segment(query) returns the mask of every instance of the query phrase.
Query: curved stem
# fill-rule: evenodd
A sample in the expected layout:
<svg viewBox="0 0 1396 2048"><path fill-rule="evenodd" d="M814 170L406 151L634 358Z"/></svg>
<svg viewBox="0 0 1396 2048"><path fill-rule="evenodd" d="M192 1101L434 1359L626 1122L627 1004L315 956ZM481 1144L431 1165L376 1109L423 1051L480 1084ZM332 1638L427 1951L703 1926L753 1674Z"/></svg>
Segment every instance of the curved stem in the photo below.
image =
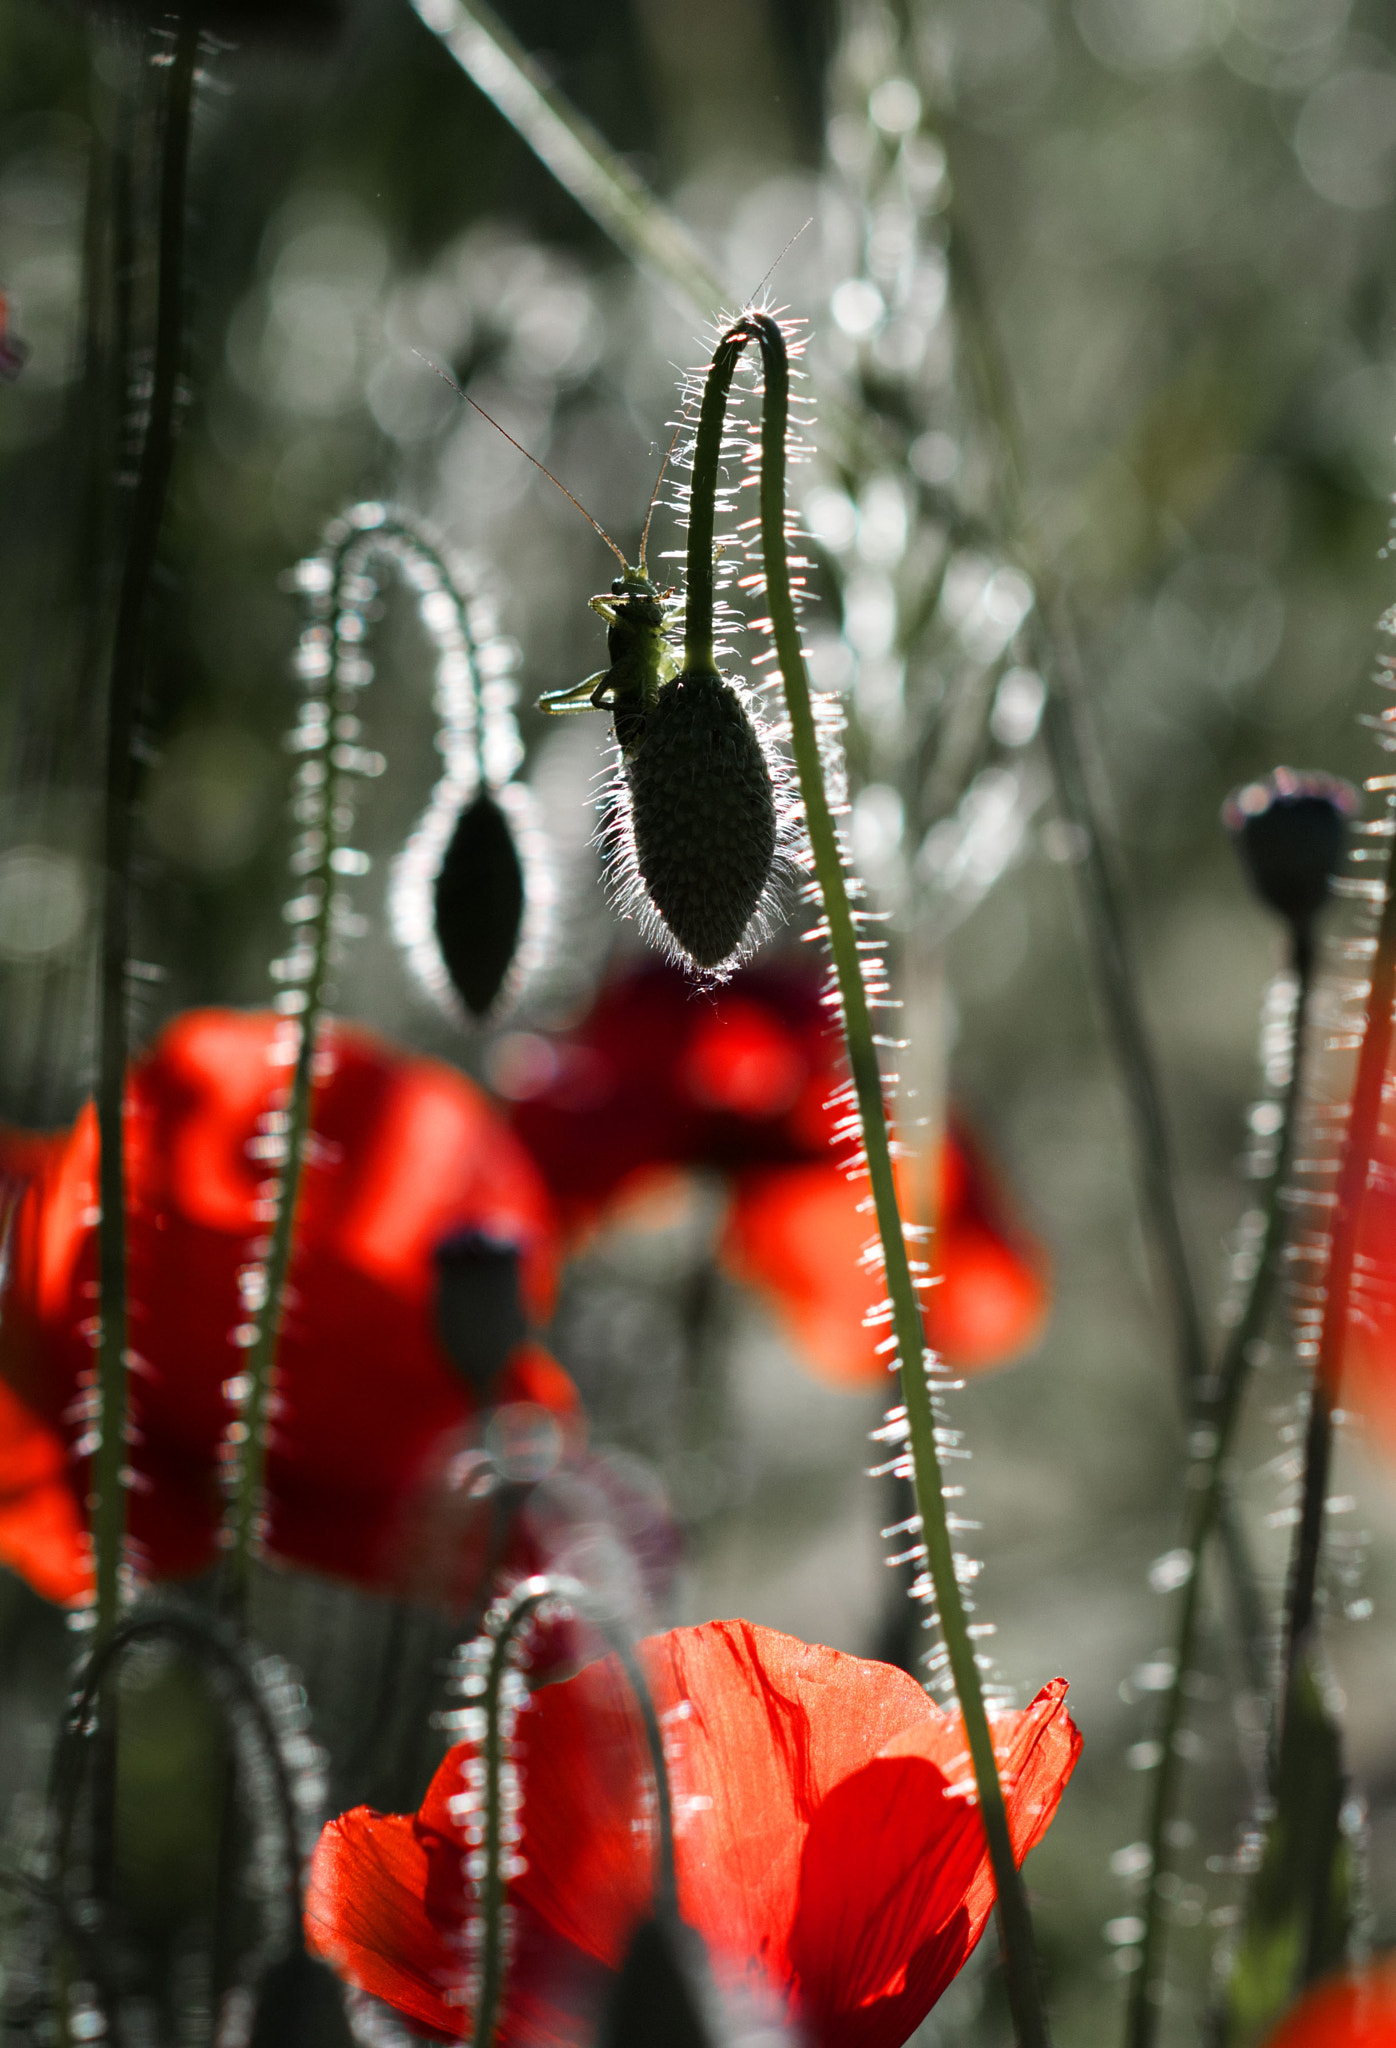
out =
<svg viewBox="0 0 1396 2048"><path fill-rule="evenodd" d="M785 476L790 377L785 341L777 323L765 314L748 313L722 338L714 368L751 338L761 345L764 369L760 503L762 546L767 592L817 884L823 903L897 1343L915 1489L930 1574L971 1758L997 1893L1006 1982L1019 2048L1042 2048L1049 2041L1025 1888L1013 1853L1007 1810L960 1591L943 1497L935 1410L926 1368L922 1320L899 1211L882 1087L856 933L837 835L824 784L822 762L789 578L785 528Z"/></svg>
<svg viewBox="0 0 1396 2048"><path fill-rule="evenodd" d="M734 328L718 345L705 382L693 455L686 562L684 673L716 673L714 618L715 600L715 511L720 459L723 449L726 411L732 379L747 338L744 331Z"/></svg>
<svg viewBox="0 0 1396 2048"><path fill-rule="evenodd" d="M485 1867L480 1882L484 1911L480 1982L471 2048L493 2048L504 1985L503 1763L504 1751L502 1688L514 1644L523 1627L545 1601L561 1600L593 1623L620 1664L639 1710L656 1798L655 1917L677 1920L677 1897L671 1796L658 1713L634 1645L611 1617L573 1581L534 1578L526 1582L497 1626L491 1630L492 1648L484 1695L485 1823Z"/></svg>
<svg viewBox="0 0 1396 2048"><path fill-rule="evenodd" d="M129 1036L127 985L131 919L132 806L134 791L133 739L144 663L147 606L173 456L183 309L183 261L188 159L199 28L191 12L178 14L172 58L165 72L159 199L157 304L149 417L140 456L113 638L107 716L103 813L103 860L98 999L99 1256L100 1308L91 1514L97 1631L110 1631L121 1609L120 1574L125 1525L124 1477L127 1419L127 1327L125 1181L123 1143L124 1102Z"/></svg>
<svg viewBox="0 0 1396 2048"><path fill-rule="evenodd" d="M1162 1886L1169 1869L1168 1829L1175 1810L1181 1773L1177 1742L1186 1708L1185 1685L1191 1665L1201 1613L1202 1556L1225 1499L1226 1476L1242 1395L1273 1295L1284 1238L1283 1194L1293 1155L1304 1080L1305 1029L1313 976L1313 952L1305 945L1295 945L1294 964L1298 982L1290 1066L1274 1160L1265 1193L1264 1216L1254 1272L1242 1309L1223 1354L1212 1401L1203 1426L1205 1448L1192 1473L1181 1543L1190 1563L1178 1611L1173 1676L1161 1710L1157 1737L1160 1753L1148 1816L1149 1888L1144 1912L1145 1930L1129 2003L1126 2038L1130 2048L1148 2048L1157 2030L1166 1939Z"/></svg>
<svg viewBox="0 0 1396 2048"><path fill-rule="evenodd" d="M465 599L441 550L406 515L374 506L368 523L348 523L330 546L327 607L331 623L322 738L318 750L322 778L313 791L316 817L306 841L314 864L304 886L315 904L295 948L306 963L299 989L281 1002L298 1037L275 1200L276 1209L237 1419L229 1434L236 1450L221 1588L223 1609L236 1618L244 1613L264 1505L267 1421L295 1241L295 1226L311 1129L318 1027L326 1003L338 893L337 874L352 821L351 786L356 773L355 752L337 738L359 685L348 669L362 645L350 592L376 553L399 559L398 548L415 554L435 568L455 608L475 692L476 742L480 791L486 789L479 673Z"/></svg>

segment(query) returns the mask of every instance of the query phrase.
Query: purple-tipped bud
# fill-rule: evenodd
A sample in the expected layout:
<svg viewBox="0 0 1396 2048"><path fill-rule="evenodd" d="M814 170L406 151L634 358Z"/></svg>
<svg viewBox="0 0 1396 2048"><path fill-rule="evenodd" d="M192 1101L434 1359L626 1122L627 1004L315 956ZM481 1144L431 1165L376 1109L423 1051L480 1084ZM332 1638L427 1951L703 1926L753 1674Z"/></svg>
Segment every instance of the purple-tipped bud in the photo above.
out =
<svg viewBox="0 0 1396 2048"><path fill-rule="evenodd" d="M1299 772L1280 766L1268 776L1235 790L1223 807L1222 819L1235 838L1241 861L1258 895L1299 931L1306 931L1325 902L1345 852L1349 822L1358 807L1357 793L1349 783L1320 772Z"/></svg>

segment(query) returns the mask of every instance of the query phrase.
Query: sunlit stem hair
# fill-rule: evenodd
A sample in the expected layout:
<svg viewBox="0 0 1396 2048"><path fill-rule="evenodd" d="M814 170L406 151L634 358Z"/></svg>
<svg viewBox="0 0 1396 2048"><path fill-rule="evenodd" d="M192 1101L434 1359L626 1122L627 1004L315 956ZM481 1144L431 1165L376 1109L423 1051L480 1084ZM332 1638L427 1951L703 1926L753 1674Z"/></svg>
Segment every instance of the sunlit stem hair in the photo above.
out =
<svg viewBox="0 0 1396 2048"><path fill-rule="evenodd" d="M760 532L767 593L815 879L824 912L896 1338L912 1474L930 1575L973 1768L997 1893L1006 1982L1019 2048L1041 2048L1049 2041L1025 1889L1016 1864L972 1639L968 1631L947 1521L921 1315L897 1198L882 1084L842 854L825 785L816 723L791 587L786 541L786 467L790 375L786 343L778 322L765 312L748 311L721 338L708 374L695 449L689 524L686 668L711 660L713 510L723 413L737 359L753 340L761 348L764 373L760 486Z"/></svg>
<svg viewBox="0 0 1396 2048"><path fill-rule="evenodd" d="M526 1581L507 1599L502 1598L486 1618L485 1627L490 1646L483 1699L484 1797L485 1804L484 1869L479 1881L483 1924L472 2048L493 2048L505 1987L505 1807L503 1771L507 1746L505 1684L523 1631L545 1605L574 1610L599 1630L620 1665L632 1693L644 1732L655 1796L654 1918L671 1925L677 1916L672 1807L662 1733L655 1704L633 1643L610 1612L571 1579L535 1577Z"/></svg>
<svg viewBox="0 0 1396 2048"><path fill-rule="evenodd" d="M95 1574L95 1621L99 1636L111 1631L120 1612L127 1438L127 1306L124 1141L124 1104L129 1045L128 1017L135 725L144 668L147 608L174 449L183 319L183 262L189 145L200 29L196 10L177 16L170 62L161 66L156 314L149 408L132 499L112 643L106 721L98 991L99 1265L100 1300L91 1519Z"/></svg>
<svg viewBox="0 0 1396 2048"><path fill-rule="evenodd" d="M297 581L313 606L313 623L302 640L299 665L310 692L287 744L301 756L296 813L304 828L291 857L299 892L286 911L296 933L289 952L273 969L283 986L276 1000L288 1036L278 1052L294 1069L285 1108L274 1112L264 1143L279 1165L272 1187L274 1219L264 1261L246 1268L242 1282L251 1338L244 1370L233 1383L235 1415L227 1437L229 1506L224 1532L222 1596L226 1613L242 1616L263 1523L267 1426L311 1120L318 1032L338 942L353 928L343 878L366 870L368 860L349 846L356 782L381 771L382 759L353 743L359 694L374 673L364 651L367 608L376 594L373 565L384 560L419 590L427 630L440 629L434 608L440 602L465 635L465 601L441 549L411 516L372 500L353 507L328 529L324 551L301 565ZM471 686L478 691L478 676L471 662ZM483 729L477 695L476 734Z"/></svg>

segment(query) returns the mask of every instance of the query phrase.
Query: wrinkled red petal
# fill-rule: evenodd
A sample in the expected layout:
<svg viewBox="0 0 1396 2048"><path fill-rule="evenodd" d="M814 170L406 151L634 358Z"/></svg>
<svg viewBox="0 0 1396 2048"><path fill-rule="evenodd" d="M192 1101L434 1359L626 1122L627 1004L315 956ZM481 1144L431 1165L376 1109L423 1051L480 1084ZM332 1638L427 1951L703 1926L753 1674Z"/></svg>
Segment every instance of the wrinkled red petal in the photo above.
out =
<svg viewBox="0 0 1396 2048"><path fill-rule="evenodd" d="M908 1674L739 1621L720 1621L647 1639L639 1648L665 1733L674 1811L680 1912L704 1937L720 1982L780 2011L829 2048L898 2048L963 1963L981 1932L995 1896L959 1720L938 1710ZM620 1666L608 1658L534 1694L517 1727L523 1772L523 1872L510 1896L573 1949L614 1970L653 1898L654 1860L645 1754ZM994 1723L1015 1849L1020 1861L1046 1829L1080 1748L1058 1679L1027 1710ZM450 1837L464 1751L453 1751L437 1773L418 1821L434 1838Z"/></svg>
<svg viewBox="0 0 1396 2048"><path fill-rule="evenodd" d="M1361 1973L1323 1983L1304 1996L1267 2039L1263 2048L1396 2048L1396 1971L1379 1965Z"/></svg>
<svg viewBox="0 0 1396 2048"><path fill-rule="evenodd" d="M461 1989L467 1908L459 1837L446 1838L415 1817L382 1815L360 1807L331 1822L321 1835L312 1864L305 1911L306 1944L346 1980L381 1999L439 2039L469 2037L474 2019ZM591 1959L571 1950L523 1904L516 1903L512 1955L496 2039L510 2048L588 2048L608 1977Z"/></svg>
<svg viewBox="0 0 1396 2048"><path fill-rule="evenodd" d="M934 1713L885 1745L875 1760L845 1780L819 1810L804 1850L800 1909L790 1945L802 2012L816 2038L847 2048L898 2048L961 1968L982 1933L996 1896L961 1721ZM1065 1710L1065 1682L1058 1679L1041 1691L1025 1712L1001 1717L993 1727L1016 1859L1020 1862L1046 1831L1080 1751L1080 1738Z"/></svg>

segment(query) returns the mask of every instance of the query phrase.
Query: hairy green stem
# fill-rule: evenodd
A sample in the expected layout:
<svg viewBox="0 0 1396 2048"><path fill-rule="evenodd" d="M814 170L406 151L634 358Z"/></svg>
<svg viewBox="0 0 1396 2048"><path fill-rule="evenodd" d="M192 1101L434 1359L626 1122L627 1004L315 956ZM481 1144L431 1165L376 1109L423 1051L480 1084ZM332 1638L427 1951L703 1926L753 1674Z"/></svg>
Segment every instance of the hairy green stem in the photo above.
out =
<svg viewBox="0 0 1396 2048"><path fill-rule="evenodd" d="M502 1690L514 1643L524 1626L544 1602L559 1599L596 1626L622 1668L640 1716L654 1786L656 1823L654 1893L654 1917L671 1922L678 1918L672 1806L662 1732L651 1692L634 1646L609 1613L572 1580L534 1579L526 1581L503 1617L490 1632L492 1647L483 1699L485 1783L485 1868L479 1881L484 1921L472 2048L493 2048L504 1990L504 1913L505 1909Z"/></svg>
<svg viewBox="0 0 1396 2048"><path fill-rule="evenodd" d="M1363 1204L1380 1123L1396 1005L1396 816L1386 821L1393 827L1383 884L1384 893L1368 990L1363 1033L1341 1153L1330 1232L1322 1315L1306 1440L1300 1519L1296 1533L1287 1601L1283 1702L1286 1710L1314 1620L1333 1431L1333 1412L1339 1397L1347 1339L1352 1319L1351 1296ZM1283 1731L1272 1749L1278 1757Z"/></svg>
<svg viewBox="0 0 1396 2048"><path fill-rule="evenodd" d="M1292 1161L1304 1081L1305 1029L1313 976L1312 950L1302 945L1295 948L1297 987L1290 1065L1274 1159L1264 1196L1264 1211L1254 1271L1240 1313L1229 1337L1200 1430L1204 1443L1191 1474L1181 1542L1189 1567L1178 1610L1173 1675L1161 1709L1157 1737L1160 1752L1149 1809L1147 1839L1150 1858L1140 1966L1134 1975L1127 2018L1128 2048L1150 2048L1158 2027L1166 1938L1164 1881L1169 1872L1169 1824L1174 1814L1181 1775L1178 1741L1186 1708L1185 1685L1192 1663L1201 1615L1202 1557L1225 1498L1226 1473L1245 1386L1273 1295L1285 1233L1283 1195Z"/></svg>
<svg viewBox="0 0 1396 2048"><path fill-rule="evenodd" d="M127 1326L124 1104L129 1045L128 976L131 923L131 865L134 782L133 742L145 655L147 609L173 456L183 313L183 264L188 161L199 32L197 22L184 13L177 17L171 59L164 71L159 196L157 301L149 417L141 450L113 637L106 726L98 1002L99 1254L100 1309L91 1508L97 1630L108 1634L121 1610L120 1576L125 1526L124 1474L127 1427Z"/></svg>
<svg viewBox="0 0 1396 2048"><path fill-rule="evenodd" d="M266 1433L311 1125L317 1035L327 996L337 895L337 860L347 841L351 820L352 753L336 741L341 719L351 712L357 689L345 676L346 655L361 653L362 637L345 638L347 620L357 617L348 588L363 575L368 559L379 552L393 557L398 543L432 564L454 604L476 692L478 762L481 791L486 790L479 684L466 602L443 555L408 517L375 509L376 524L349 525L331 551L330 642L320 788L318 857L305 886L316 902L297 945L311 956L299 998L297 1050L287 1109L275 1213L253 1343L249 1347L240 1412L230 1431L236 1455L225 1537L222 1596L225 1611L237 1617L245 1612L265 1495Z"/></svg>
<svg viewBox="0 0 1396 2048"><path fill-rule="evenodd" d="M923 1324L898 1204L883 1092L857 937L838 838L826 791L818 737L790 582L785 525L789 370L785 340L777 323L763 313L746 313L719 343L711 376L731 378L731 363L749 340L760 344L764 371L760 496L761 537L766 588L817 885L822 900L892 1312L922 1541L969 1749L997 1894L1006 1984L1019 2048L1044 2048L1049 2040L1025 1887L1014 1856L1007 1809L961 1594L945 1508L934 1402L926 1368ZM700 475L695 463L693 499L699 497Z"/></svg>

